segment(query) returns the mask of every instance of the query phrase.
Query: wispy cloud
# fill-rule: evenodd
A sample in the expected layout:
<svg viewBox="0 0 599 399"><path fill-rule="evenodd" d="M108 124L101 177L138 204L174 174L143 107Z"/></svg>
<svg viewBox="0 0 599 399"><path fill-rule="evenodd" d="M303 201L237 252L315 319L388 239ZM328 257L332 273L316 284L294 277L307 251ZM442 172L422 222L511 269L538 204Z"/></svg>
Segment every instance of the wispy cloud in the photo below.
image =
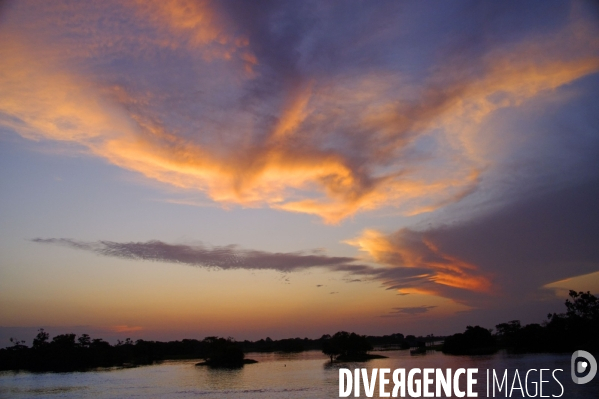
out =
<svg viewBox="0 0 599 399"><path fill-rule="evenodd" d="M116 325L112 327L111 326L111 330L118 333L129 332L135 332L143 330L144 328L140 326L117 325Z"/></svg>
<svg viewBox="0 0 599 399"><path fill-rule="evenodd" d="M180 205L184 205L198 207L215 207L219 206L216 203L207 201L201 201L190 199L157 199L156 201L164 202L174 204Z"/></svg>
<svg viewBox="0 0 599 399"><path fill-rule="evenodd" d="M438 306L430 306L422 305L424 306L406 307L396 307L391 311L387 314L379 316L381 317L393 317L405 315L417 315L424 314L437 307Z"/></svg>
<svg viewBox="0 0 599 399"><path fill-rule="evenodd" d="M110 241L85 242L69 239L48 239L36 238L31 241L38 243L59 245L81 250L89 251L99 255L127 259L173 263L219 269L225 269L274 270L284 272L298 271L308 268L323 267L335 270L347 271L368 269L368 266L352 264L357 259L346 257L334 257L297 252L293 253L274 253L262 251L244 249L234 245L213 247L200 244L193 245L175 244L170 244L159 241L121 243Z"/></svg>
<svg viewBox="0 0 599 399"><path fill-rule="evenodd" d="M402 229L390 235L386 235L374 230L367 230L358 238L346 241L349 245L353 245L366 252L378 263L390 266L395 270L400 269L405 273L406 270L414 270L411 274L401 278L396 278L394 282L389 282L389 287L400 290L409 290L416 287L421 291L426 287L433 292L437 291L438 285L453 287L473 291L488 292L491 288L490 279L479 271L476 265L464 261L442 251L422 233L407 229Z"/></svg>
<svg viewBox="0 0 599 399"><path fill-rule="evenodd" d="M379 255L375 261L386 267L376 267L363 263L360 258L328 256L320 251L276 253L241 248L235 245L223 246L210 246L202 244L171 244L155 240L144 242L126 242L122 243L110 241L87 242L63 238L34 238L33 242L44 244L58 245L90 252L103 256L144 261L150 261L181 264L223 270L241 269L252 270L273 270L283 272L294 272L311 268L320 268L350 276L342 281L349 283L357 283L365 281L379 281L384 288L405 293L426 293L444 296L451 298L453 294L442 287L461 290L485 292L491 284L483 277L478 276L474 266L446 256L434 253L416 254L420 246L407 243L401 249L415 256L432 256L430 262L413 263L411 258L401 258L391 261L385 258L394 254ZM377 239L384 240L382 235Z"/></svg>
<svg viewBox="0 0 599 399"><path fill-rule="evenodd" d="M508 311L518 314L548 298L545 288L584 287L591 290L596 284L596 273L599 268L599 252L596 243L599 238L599 215L596 211L596 199L599 195L598 177L589 182L549 193L543 193L460 223L430 227L419 231L403 229L387 234L372 230L349 242L365 252L375 261L388 267L375 276L387 287L403 293L430 293L478 308Z"/></svg>
<svg viewBox="0 0 599 399"><path fill-rule="evenodd" d="M182 1L139 2L120 6L112 3L18 3L9 9L12 16L0 31L3 47L0 51L1 123L30 139L75 142L85 151L113 164L169 185L201 192L219 205L269 206L281 210L317 215L330 224L362 212L392 205L408 215L429 212L465 198L477 189L485 172L494 166L493 153L513 151L509 145L497 147L501 132L482 129L483 122L502 109L519 107L527 101L599 70L596 29L579 15L557 33L527 37L506 47L485 49L471 58L468 67L449 56L440 67L416 79L399 66L382 60L397 57L389 43L405 41L401 30L361 29L360 44L384 40L375 50L382 55L353 68L340 61L325 65L314 61L326 47L348 49L338 59L371 59L372 46L348 44L340 37L335 44L327 42L336 29L346 29L355 23L354 19L335 18L334 5L322 6L323 18L313 18L308 6L256 5ZM293 24L282 21L297 14L307 17ZM403 16L398 10L389 6L388 15Z"/></svg>
<svg viewBox="0 0 599 399"><path fill-rule="evenodd" d="M444 226L432 227L418 231L404 228L392 233L368 230L358 237L348 242L364 252L378 266L357 257L331 257L320 251L277 253L247 249L235 245L223 246L172 244L156 241L122 243L110 241L85 242L71 239L37 238L31 241L43 244L59 245L91 252L103 256L144 261L155 261L226 270L239 269L291 272L315 268L343 274L346 282L358 280L381 283L382 288L396 291L400 294L428 294L443 297L473 307L490 307L519 310L524 302L532 304L542 288L554 282L597 271L599 260L596 242L599 235L596 205L599 187L595 181L547 195L541 195L500 209L465 222ZM554 219L546 215L560 215ZM398 314L407 312L398 308Z"/></svg>

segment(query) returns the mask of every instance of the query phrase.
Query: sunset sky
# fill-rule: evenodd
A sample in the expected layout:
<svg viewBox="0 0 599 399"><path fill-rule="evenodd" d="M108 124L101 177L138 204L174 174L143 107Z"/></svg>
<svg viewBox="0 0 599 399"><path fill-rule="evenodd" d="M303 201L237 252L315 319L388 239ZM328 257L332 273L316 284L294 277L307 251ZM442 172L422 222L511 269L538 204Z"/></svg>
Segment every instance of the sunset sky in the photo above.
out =
<svg viewBox="0 0 599 399"><path fill-rule="evenodd" d="M0 2L0 348L13 336L30 341L41 326L52 334L72 332L112 339L127 337L165 340L220 335L241 339L315 337L343 330L366 334L450 334L475 324L490 328L504 321L541 322L549 312L561 312L568 288L599 293L599 7L596 2L529 2L185 1L29 1Z"/></svg>

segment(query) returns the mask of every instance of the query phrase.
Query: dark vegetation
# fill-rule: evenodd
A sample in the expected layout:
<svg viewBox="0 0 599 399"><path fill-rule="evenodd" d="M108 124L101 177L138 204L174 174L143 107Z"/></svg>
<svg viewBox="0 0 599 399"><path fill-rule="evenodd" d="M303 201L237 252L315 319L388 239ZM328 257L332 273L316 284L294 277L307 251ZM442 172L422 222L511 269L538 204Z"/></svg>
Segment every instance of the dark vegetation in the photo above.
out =
<svg viewBox="0 0 599 399"><path fill-rule="evenodd" d="M245 352L288 352L286 353L300 352L308 350L319 350L323 349L324 342L332 337L327 334L317 339L299 338L293 338L277 340L273 340L269 337L253 342L247 340L240 343ZM422 337L418 338L412 335L405 337L400 333L381 336L366 336L368 343L372 346L380 350L391 349L406 349L414 345L418 340L427 339Z"/></svg>
<svg viewBox="0 0 599 399"><path fill-rule="evenodd" d="M373 348L366 336L341 331L336 333L331 337L325 336L322 342L322 352L326 355L330 357L331 362L335 361L363 361L374 358L384 358L384 356L368 354Z"/></svg>
<svg viewBox="0 0 599 399"><path fill-rule="evenodd" d="M456 334L446 338L442 349L444 353L460 355L471 355L490 354L497 351L497 347L495 338L490 331L479 326L468 326L465 332Z"/></svg>
<svg viewBox="0 0 599 399"><path fill-rule="evenodd" d="M213 367L239 367L256 361L245 359L244 354L252 352L301 352L307 350L322 350L325 344L334 344L341 352L332 355L340 361L344 359L365 360L377 356L365 353L374 346L383 349L405 349L415 345L418 340L429 339L397 334L367 337L341 332L333 336L325 335L318 339L298 338L275 340L268 338L255 341L236 342L231 338L207 337L202 340L190 339L166 342L127 339L113 345L101 339L93 339L88 335L64 334L56 336L51 339L49 333L40 329L31 346L25 345L25 341L11 339L12 346L0 350L0 370L20 370L61 372L113 367L130 367L151 364L165 360L180 359L204 359L198 364ZM338 344L336 339L347 335L352 343L358 343L358 350Z"/></svg>
<svg viewBox="0 0 599 399"><path fill-rule="evenodd" d="M208 337L201 341L193 339L165 342L138 340L134 342L129 339L119 342L114 346L101 339L91 339L86 333L76 339L76 334L64 334L56 336L50 341L48 332L40 329L31 347L27 347L24 342L12 339L13 346L0 350L0 370L54 371L59 372L81 370L86 370L105 367L124 367L150 364L167 359L204 359L206 365L217 367L237 367L254 361L244 359L244 354L239 344L228 338Z"/></svg>
<svg viewBox="0 0 599 399"><path fill-rule="evenodd" d="M243 366L244 364L255 363L256 361L244 358L244 353L241 347L231 338L207 337L202 342L206 344L204 356L205 361L195 365L206 365L216 367L234 368Z"/></svg>
<svg viewBox="0 0 599 399"><path fill-rule="evenodd" d="M0 370L19 370L60 372L113 367L129 367L151 364L165 360L180 359L204 359L196 365L215 367L239 367L256 361L245 359L244 354L252 352L300 352L308 350L322 350L326 347L332 358L341 361L349 360L356 361L379 357L368 353L374 346L379 350L406 349L428 340L433 340L432 336L418 338L412 335L394 334L382 336L362 336L352 333L340 332L332 336L324 335L318 339L298 338L275 340L268 338L255 341L236 342L231 338L207 337L202 340L190 339L166 342L127 339L113 345L101 339L93 339L88 335L62 334L50 339L50 335L41 328L30 347L26 346L24 341L11 339L12 346L0 350Z"/></svg>
<svg viewBox="0 0 599 399"><path fill-rule="evenodd" d="M443 348L444 353L460 355L469 355L494 353L499 349L505 349L511 352L519 353L544 352L570 352L581 349L593 352L599 350L599 299L590 293L569 291L570 299L565 300L566 313L556 314L558 313L549 314L547 320L541 324L534 323L522 326L520 321L516 320L496 325L496 333L477 326L473 327L469 326L465 332L446 338Z"/></svg>
<svg viewBox="0 0 599 399"><path fill-rule="evenodd" d="M517 353L536 352L569 352L580 349L593 352L599 350L599 299L589 293L570 291L570 299L565 301L566 312L561 314L549 314L547 320L541 324L531 324L523 326L516 320L496 325L496 333L478 326L468 326L465 332L448 337L416 337L412 335L395 334L382 336L363 336L342 331L332 335L324 335L317 339L299 338L276 340L268 338L253 342L249 341L237 342L230 338L208 337L202 340L190 339L166 342L125 339L113 345L101 339L93 339L88 335L63 334L52 337L41 328L29 348L23 341L11 338L12 346L0 350L0 370L63 371L86 370L105 367L124 367L150 364L168 359L203 359L202 365L213 367L239 367L255 361L245 359L244 352L299 352L307 350L321 350L333 361L361 361L379 357L369 353L375 347L378 351L424 347L427 342L432 343L444 339L443 353L459 355L489 354L503 348Z"/></svg>
<svg viewBox="0 0 599 399"><path fill-rule="evenodd" d="M314 340L306 338L292 338L277 340L273 340L269 337L254 342L246 340L240 343L245 353L254 352L285 352L287 353L302 352L306 350L315 350L320 349L320 340Z"/></svg>

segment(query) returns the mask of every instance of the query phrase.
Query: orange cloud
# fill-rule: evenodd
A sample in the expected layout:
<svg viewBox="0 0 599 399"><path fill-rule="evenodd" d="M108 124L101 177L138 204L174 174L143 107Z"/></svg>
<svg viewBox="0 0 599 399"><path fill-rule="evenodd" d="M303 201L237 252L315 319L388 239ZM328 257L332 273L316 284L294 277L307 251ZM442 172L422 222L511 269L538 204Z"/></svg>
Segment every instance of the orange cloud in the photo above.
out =
<svg viewBox="0 0 599 399"><path fill-rule="evenodd" d="M162 36L167 38L170 47L176 48L182 46L186 46L201 51L205 60L219 59L230 60L235 57L242 61L247 72L253 75L253 68L257 63L257 58L247 48L249 44L249 39L242 35L230 33L228 27L230 23L223 14L216 11L212 2L205 0L154 0L148 1L138 0L135 4L135 10L138 15L158 28L167 32Z"/></svg>
<svg viewBox="0 0 599 399"><path fill-rule="evenodd" d="M145 328L138 326L118 325L116 325L111 328L111 330L118 333L129 332L134 332L143 330Z"/></svg>
<svg viewBox="0 0 599 399"><path fill-rule="evenodd" d="M135 31L128 40L143 42L144 55L159 62L160 58L146 49L165 46L191 63L171 70L175 76L184 67L190 89L184 85L164 94L164 87L133 75L122 76L102 63L102 56L115 53L130 63L136 58L109 40L91 53L78 51L70 41L44 41L44 24L33 41L30 32L22 31L17 23L7 24L0 31L0 75L2 123L28 139L72 142L113 164L170 185L203 193L214 202L223 205L259 206L320 216L326 223L335 223L359 213L392 205L408 216L431 211L462 199L475 190L498 151L496 143L503 140L481 130L481 124L498 109L519 106L529 99L599 70L599 58L591 54L596 45L590 31L529 42L487 54L474 69L463 72L448 64L421 86L405 85L406 77L394 71L364 71L363 75L310 76L282 86L281 91L251 98L256 89L246 85L248 67L252 72L252 85L267 84L253 68L262 65L248 38L239 32L211 2L176 1L141 2L132 8L131 20L144 28L154 26L151 42ZM468 283L437 270L436 281L456 286ZM425 156L419 155L425 139L433 139L437 145ZM94 37L108 35L94 24ZM570 54L561 51L565 43L571 45ZM168 75L160 68L151 77ZM58 27L69 33L68 24Z"/></svg>
<svg viewBox="0 0 599 399"><path fill-rule="evenodd" d="M308 112L306 109L312 93L312 88L313 82L309 82L305 87L301 87L292 95L288 105L284 109L271 135L273 140L274 141L282 139L286 136L293 134L299 127L306 118Z"/></svg>
<svg viewBox="0 0 599 399"><path fill-rule="evenodd" d="M443 252L425 237L411 230L403 229L391 235L385 235L375 230L365 230L361 236L345 242L367 253L376 262L395 269L416 269L422 272L393 280L388 280L387 285L392 285L404 293L422 293L439 295L440 291L436 285L441 285L476 292L489 292L491 288L491 282L488 277L481 274L476 266Z"/></svg>

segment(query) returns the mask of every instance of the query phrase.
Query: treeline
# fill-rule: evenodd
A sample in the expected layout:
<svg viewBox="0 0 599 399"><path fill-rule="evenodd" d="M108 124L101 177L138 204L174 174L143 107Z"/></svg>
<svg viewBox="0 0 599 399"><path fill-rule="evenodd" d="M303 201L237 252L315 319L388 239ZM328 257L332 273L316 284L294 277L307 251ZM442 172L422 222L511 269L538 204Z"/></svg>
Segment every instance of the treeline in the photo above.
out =
<svg viewBox="0 0 599 399"><path fill-rule="evenodd" d="M569 298L565 302L566 312L559 314L555 313L547 315L547 320L542 323L535 323L522 326L519 320L515 320L496 325L496 331L488 330L478 326L473 327L468 326L465 332L446 338L443 347L443 352L451 354L463 355L488 354L493 353L500 349L505 349L511 352L520 353L549 352L570 352L580 349L591 351L599 351L599 299L589 292L583 292L569 291Z"/></svg>
<svg viewBox="0 0 599 399"><path fill-rule="evenodd" d="M317 339L301 338L291 338L278 340L274 340L268 337L254 342L247 341L239 342L245 353L254 352L300 352L310 350L322 350L324 344L333 336L326 334ZM417 337L413 335L405 336L399 332L394 334L379 336L364 336L370 346L379 349L406 349L418 345L418 343L440 338L431 336L427 337Z"/></svg>
<svg viewBox="0 0 599 399"><path fill-rule="evenodd" d="M268 338L255 341L236 342L231 338L207 337L202 340L192 339L166 342L141 340L133 341L128 338L113 345L99 338L91 338L87 333L80 336L73 334L61 334L50 339L49 333L40 329L31 346L27 346L24 341L10 339L13 345L0 351L0 370L56 371L60 372L112 367L122 367L152 364L159 361L178 359L204 359L206 365L217 367L236 367L252 362L244 358L244 353L255 352L299 352L309 350L321 350L327 345L335 342L330 335L324 335L318 339L298 338L275 340ZM369 350L373 347L398 349L407 348L429 338L393 334L382 336L359 336L368 343L365 347ZM334 350L345 351L338 344Z"/></svg>
<svg viewBox="0 0 599 399"><path fill-rule="evenodd" d="M92 339L89 335L84 334L77 338L75 334L60 334L50 340L47 332L40 329L31 347L26 346L23 341L12 340L13 346L0 350L0 370L59 371L69 371L82 370L105 367L121 367L152 364L157 361L172 359L203 359L208 363L216 364L220 362L243 362L243 352L237 343L230 339L214 337L208 337L201 341L193 339L167 342L138 340L133 342L130 338L113 345L101 339Z"/></svg>
<svg viewBox="0 0 599 399"><path fill-rule="evenodd" d="M307 350L320 350L333 360L373 358L366 353L375 348L380 350L405 349L412 347L424 347L426 342L437 341L445 337L416 337L412 335L394 334L382 336L363 336L342 331L332 335L324 335L318 339L298 338L275 340L268 338L255 341L236 342L231 338L207 337L202 340L188 339L167 342L125 339L113 345L101 339L92 339L89 335L63 334L51 338L47 332L40 329L30 348L22 341L11 338L12 346L0 350L0 370L61 371L85 370L103 367L121 367L151 364L158 361L173 359L204 359L206 365L218 367L237 367L251 362L243 357L246 352L299 352ZM493 353L502 348L516 352L569 352L580 349L591 351L599 351L599 300L589 293L570 291L570 299L566 300L566 313L550 314L545 322L523 326L516 320L496 325L496 332L477 326L468 326L465 332L445 338L443 349L445 353L462 355L485 354Z"/></svg>

